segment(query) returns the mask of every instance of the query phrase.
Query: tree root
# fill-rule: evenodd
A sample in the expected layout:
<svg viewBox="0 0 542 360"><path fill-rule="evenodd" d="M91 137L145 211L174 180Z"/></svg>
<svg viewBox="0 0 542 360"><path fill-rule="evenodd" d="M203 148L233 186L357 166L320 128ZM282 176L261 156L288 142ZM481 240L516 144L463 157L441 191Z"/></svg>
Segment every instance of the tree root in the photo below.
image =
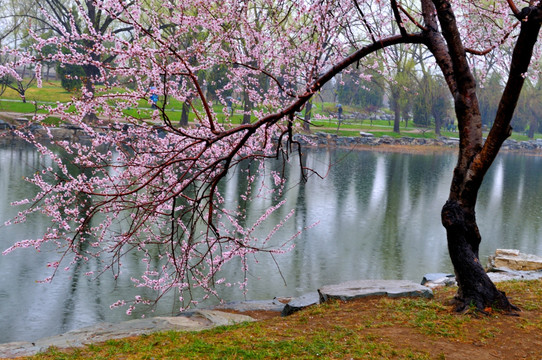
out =
<svg viewBox="0 0 542 360"><path fill-rule="evenodd" d="M482 298L480 295L463 297L456 294L450 303L454 308L455 312L463 314L468 313L474 313L489 316L495 312L500 312L510 316L519 316L520 308L512 304L508 299L504 291L497 290L497 295L490 297L493 299Z"/></svg>

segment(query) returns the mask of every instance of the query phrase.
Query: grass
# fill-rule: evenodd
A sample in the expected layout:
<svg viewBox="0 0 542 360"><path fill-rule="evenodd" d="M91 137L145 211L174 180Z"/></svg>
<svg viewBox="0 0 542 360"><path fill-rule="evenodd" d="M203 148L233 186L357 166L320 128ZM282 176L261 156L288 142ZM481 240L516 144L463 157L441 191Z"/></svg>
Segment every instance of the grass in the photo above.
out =
<svg viewBox="0 0 542 360"><path fill-rule="evenodd" d="M401 122L400 135L393 132L393 122L386 120L354 120L348 119L342 123L338 132L336 119L313 120L312 132L325 132L342 136L359 136L360 131L368 132L377 137L381 137L385 135L397 138L405 136L419 138L438 138L433 129L422 129L410 121L406 127ZM43 82L41 89L34 85L28 89L26 95L27 103L21 103L19 94L11 89L7 89L0 99L0 111L13 112L30 115L37 112L33 101L37 101L39 105L60 102L69 102L74 94L68 92L60 86L60 81ZM151 119L151 110L148 101L142 100L138 102L138 109L125 110L126 114L142 120ZM172 123L175 124L180 122L182 103L172 99L166 106L166 114ZM313 112L315 119L319 116L326 116L337 111L334 103L314 103ZM218 122L225 122L224 105L218 104L213 106ZM519 133L513 133L511 139L518 141L525 141L530 140L526 135ZM242 114L236 113L230 118L231 124L240 124L242 120ZM361 111L357 108L344 105L345 115ZM458 137L458 132L441 131L443 137ZM197 120L192 109L189 113L189 121L193 122ZM195 107L198 111L203 112L202 105L196 102ZM536 134L534 138L541 138L542 134ZM38 113L45 113L45 110L38 110Z"/></svg>
<svg viewBox="0 0 542 360"><path fill-rule="evenodd" d="M73 95L64 89L60 85L60 81L56 81L46 82L44 81L41 88L38 88L35 84L27 90L25 95L28 102L38 101L41 102L50 102L54 103L59 102L65 102L70 101ZM17 92L13 90L8 88L2 96L2 99L17 100L22 100Z"/></svg>
<svg viewBox="0 0 542 360"><path fill-rule="evenodd" d="M24 103L20 102L4 101L0 101L0 111L13 112L24 114L34 114L34 113L36 109L34 104L30 102ZM45 111L43 110L39 110L39 113L45 113Z"/></svg>
<svg viewBox="0 0 542 360"><path fill-rule="evenodd" d="M434 299L410 298L395 299L385 298L367 298L345 303L336 301L306 309L286 318L276 317L253 323L246 323L199 332L181 332L171 331L89 345L84 348L63 351L52 349L29 359L253 359L312 359L316 358L335 359L445 359L459 351L466 358L477 358L492 351L497 358L522 358L522 350L528 355L533 352L537 360L539 338L542 327L542 280L502 283L498 287L510 294L512 301L523 309L521 317L511 317L495 311L491 316L482 316L475 313L460 315L453 313L447 303L456 290L451 288L437 290ZM495 353L495 344L499 344L499 353Z"/></svg>

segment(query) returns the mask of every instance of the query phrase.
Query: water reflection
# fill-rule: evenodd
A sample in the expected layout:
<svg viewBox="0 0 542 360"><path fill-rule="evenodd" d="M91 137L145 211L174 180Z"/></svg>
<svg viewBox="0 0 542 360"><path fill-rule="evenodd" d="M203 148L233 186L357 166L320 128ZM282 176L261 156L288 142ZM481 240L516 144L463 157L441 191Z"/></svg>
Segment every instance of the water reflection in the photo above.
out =
<svg viewBox="0 0 542 360"><path fill-rule="evenodd" d="M256 255L250 259L248 292L244 294L236 287L220 289L221 296L226 300L271 298L275 296L293 296L313 290L324 284L363 278L408 279L419 281L425 272L452 271L446 248L445 233L440 223L440 210L447 197L455 157L453 153L417 155L374 152L314 149L305 154L307 166L327 176L322 180L314 176L303 184L297 162L283 170L281 161L266 163L266 175L256 178L251 191L264 193L273 186L271 171L284 171L287 203L272 216L261 231L262 237L294 208L296 213L274 237L275 244L283 243L299 230L318 224L302 233L292 251L274 259L264 254ZM108 306L120 298L130 298L142 292L133 288L129 275L145 269L135 252L125 259L123 275L115 282L109 274L91 279L85 273L99 271L98 260L78 263L67 272L61 272L52 284L45 285L34 282L47 276L46 263L58 257L56 249L45 249L39 253L28 249L0 257L0 321L0 342L34 339L102 321L119 321L128 317L121 311L111 311ZM486 256L499 247L517 248L524 252L542 254L540 210L542 175L541 158L504 154L497 159L480 193L477 213L483 238L480 256ZM21 179L45 164L30 147L17 143L0 145L0 223L14 216L17 210L8 205L11 201L28 196L35 190ZM263 211L280 200L267 196L247 202L239 197L239 190L248 187L247 177L255 175L257 164L247 163L238 171L232 171L220 189L229 206L246 210L246 224L253 224ZM47 224L46 219L35 216L27 224L0 228L0 248L5 249L17 240L37 237ZM175 314L177 306L173 294L155 309L155 314ZM224 268L224 277L241 281L245 275L237 262Z"/></svg>

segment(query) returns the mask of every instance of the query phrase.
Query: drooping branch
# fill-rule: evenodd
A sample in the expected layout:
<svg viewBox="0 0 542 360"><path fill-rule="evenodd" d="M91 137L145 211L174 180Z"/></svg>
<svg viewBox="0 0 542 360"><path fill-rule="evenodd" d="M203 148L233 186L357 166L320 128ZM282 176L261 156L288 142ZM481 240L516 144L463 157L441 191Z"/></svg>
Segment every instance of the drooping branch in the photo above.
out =
<svg viewBox="0 0 542 360"><path fill-rule="evenodd" d="M401 18L396 0L390 0L391 2L391 6L394 16L396 22L399 28L400 34L403 36L407 36L407 32L404 24Z"/></svg>
<svg viewBox="0 0 542 360"><path fill-rule="evenodd" d="M376 42L376 38L373 30L371 26L368 22L365 15L358 2L358 0L353 0L355 6L357 10L360 15L364 25L371 37L372 42Z"/></svg>
<svg viewBox="0 0 542 360"><path fill-rule="evenodd" d="M427 27L417 21L410 13L410 12L405 9L401 4L397 3L396 5L398 9L402 11L405 16L407 16L409 20L421 30L425 32L429 30Z"/></svg>
<svg viewBox="0 0 542 360"><path fill-rule="evenodd" d="M272 123L284 118L291 114L298 112L311 97L322 88L325 84L342 71L363 58L377 51L385 48L391 46L404 43L414 43L421 44L426 42L426 38L421 33L404 36L402 35L397 35L386 38L379 41L363 47L352 54L338 62L313 82L306 92L298 96L298 99L280 111L270 114L251 124L244 124L216 135L220 138L227 136L231 134L248 128L259 127L265 124Z"/></svg>
<svg viewBox="0 0 542 360"><path fill-rule="evenodd" d="M478 50L470 48L466 48L465 50L469 53L475 55L483 56L488 54L500 46L505 43L505 42L510 36L519 24L520 23L515 23L510 31L507 32L498 42L491 46L483 50Z"/></svg>

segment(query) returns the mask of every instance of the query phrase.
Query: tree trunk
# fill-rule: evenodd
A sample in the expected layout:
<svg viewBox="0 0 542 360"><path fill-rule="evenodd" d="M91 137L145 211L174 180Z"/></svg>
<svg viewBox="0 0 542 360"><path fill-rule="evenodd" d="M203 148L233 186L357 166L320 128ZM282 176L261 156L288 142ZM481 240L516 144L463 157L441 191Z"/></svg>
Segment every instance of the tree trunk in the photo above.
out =
<svg viewBox="0 0 542 360"><path fill-rule="evenodd" d="M398 135L400 132L400 109L398 103L394 108L394 121L393 132L397 133Z"/></svg>
<svg viewBox="0 0 542 360"><path fill-rule="evenodd" d="M407 128L408 126L409 114L409 112L406 105L403 109L401 109L402 116L402 120L405 122L405 126L403 127Z"/></svg>
<svg viewBox="0 0 542 360"><path fill-rule="evenodd" d="M399 103L399 92L396 90L392 89L391 92L391 97L390 101L392 109L394 112L394 123L393 132L398 133L400 133L400 127L399 129L400 119L400 115L401 111Z"/></svg>
<svg viewBox="0 0 542 360"><path fill-rule="evenodd" d="M534 138L534 134L538 131L538 122L539 118L537 115L536 117L532 117L529 123L529 129L527 135L529 139L533 139Z"/></svg>
<svg viewBox="0 0 542 360"><path fill-rule="evenodd" d="M433 115L435 122L435 134L439 136L441 135L442 120L440 116L439 116L440 114L434 112Z"/></svg>
<svg viewBox="0 0 542 360"><path fill-rule="evenodd" d="M310 124L312 108L312 100L310 100L306 103L305 108L305 112L304 119L302 127L305 132L310 133Z"/></svg>
<svg viewBox="0 0 542 360"><path fill-rule="evenodd" d="M508 300L505 293L497 289L486 273L479 258L479 246L481 239L475 217L474 210L463 206L459 201L448 200L442 210L442 222L447 231L448 247L449 254L453 264L458 286L458 291L454 299L455 311L462 312L473 308L485 312L485 308L492 307L508 311L517 310Z"/></svg>
<svg viewBox="0 0 542 360"><path fill-rule="evenodd" d="M84 81L85 92L87 97L93 97L95 92L94 85L94 80L99 74L99 72L95 65L88 64L87 65L83 65L83 69L85 73L85 77ZM89 112L85 117L85 121L88 123L95 123L99 120L95 112Z"/></svg>
<svg viewBox="0 0 542 360"><path fill-rule="evenodd" d="M252 103L251 103L248 91L245 88L244 95L244 104L242 124L250 124L251 122L251 117Z"/></svg>
<svg viewBox="0 0 542 360"><path fill-rule="evenodd" d="M459 287L455 299L457 311L463 311L473 307L480 311L490 307L511 311L518 309L508 301L505 294L497 289L485 272L479 258L479 246L481 238L476 222L475 209L478 192L486 173L496 156L503 142L511 133L510 123L524 80L523 74L527 71L540 28L541 10L537 7L531 7L527 13L530 16L521 23L521 30L513 53L509 77L499 105L495 121L486 141L482 147L482 124L476 92L476 84L468 63L450 3L445 0L433 0L446 44L443 48L441 35L432 30L428 36L428 46L434 54L454 97L454 105L459 124L460 146L458 160L453 176L449 198L442 210L442 222L447 232L448 247ZM431 14L427 1L422 1L425 8L425 14ZM428 15L426 21L433 21Z"/></svg>
<svg viewBox="0 0 542 360"><path fill-rule="evenodd" d="M182 106L182 110L179 126L183 127L187 127L188 126L189 110L189 105L188 101L184 101Z"/></svg>

